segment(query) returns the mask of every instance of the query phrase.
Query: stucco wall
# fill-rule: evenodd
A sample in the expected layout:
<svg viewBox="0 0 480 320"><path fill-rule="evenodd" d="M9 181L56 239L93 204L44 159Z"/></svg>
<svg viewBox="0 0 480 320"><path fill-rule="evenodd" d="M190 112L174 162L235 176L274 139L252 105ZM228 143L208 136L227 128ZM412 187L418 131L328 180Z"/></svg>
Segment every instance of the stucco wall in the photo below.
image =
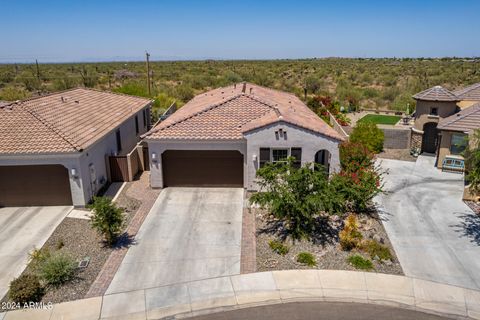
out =
<svg viewBox="0 0 480 320"><path fill-rule="evenodd" d="M256 190L257 186L255 182L256 171L259 167L259 152L260 148L286 148L297 147L302 148L302 164L309 162L314 162L316 152L325 149L331 153L330 168L330 172L338 171L340 169L339 150L339 141L286 123L278 123L273 125L257 129L246 134L245 137L247 140L247 173L246 188L249 190ZM280 129L287 132L287 139L279 138L278 141L274 132ZM253 154L257 155L257 160L253 161Z"/></svg>
<svg viewBox="0 0 480 320"><path fill-rule="evenodd" d="M455 102L444 102L424 101L418 100L416 105L415 118L415 123L414 127L418 130L422 130L425 123L429 122L433 122L438 123L440 119L445 118L455 113L458 108ZM431 108L437 108L437 116L431 115L430 116Z"/></svg>

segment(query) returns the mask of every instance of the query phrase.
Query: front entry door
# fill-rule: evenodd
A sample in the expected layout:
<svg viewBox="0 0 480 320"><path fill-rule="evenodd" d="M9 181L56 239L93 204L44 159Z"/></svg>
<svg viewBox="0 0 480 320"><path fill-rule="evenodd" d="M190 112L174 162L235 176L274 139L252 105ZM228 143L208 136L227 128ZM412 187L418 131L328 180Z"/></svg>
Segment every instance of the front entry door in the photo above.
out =
<svg viewBox="0 0 480 320"><path fill-rule="evenodd" d="M423 128L424 134L423 133L422 146L422 152L432 153L436 153L438 140L437 123L426 123Z"/></svg>

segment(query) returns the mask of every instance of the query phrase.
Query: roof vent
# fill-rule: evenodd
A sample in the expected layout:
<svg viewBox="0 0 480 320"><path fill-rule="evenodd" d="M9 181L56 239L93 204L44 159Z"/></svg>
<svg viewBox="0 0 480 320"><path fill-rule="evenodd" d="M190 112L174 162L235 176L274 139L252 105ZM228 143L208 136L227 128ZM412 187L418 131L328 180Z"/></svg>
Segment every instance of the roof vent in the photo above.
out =
<svg viewBox="0 0 480 320"><path fill-rule="evenodd" d="M246 82L244 82L243 85L242 92L245 93L246 91Z"/></svg>
<svg viewBox="0 0 480 320"><path fill-rule="evenodd" d="M253 88L250 88L249 91L251 95L252 93Z"/></svg>

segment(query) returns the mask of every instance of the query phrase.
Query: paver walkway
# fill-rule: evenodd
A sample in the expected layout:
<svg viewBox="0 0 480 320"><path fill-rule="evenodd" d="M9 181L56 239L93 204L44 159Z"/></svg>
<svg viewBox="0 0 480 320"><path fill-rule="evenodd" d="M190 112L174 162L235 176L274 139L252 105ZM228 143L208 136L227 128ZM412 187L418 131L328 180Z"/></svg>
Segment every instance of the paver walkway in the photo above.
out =
<svg viewBox="0 0 480 320"><path fill-rule="evenodd" d="M435 158L428 156L420 156L416 162L409 162L383 159L379 160L382 169L389 171L384 176L386 193L381 195L376 198L380 206L381 218L404 271L406 275L469 288L480 289L480 217L474 214L462 201L463 187L463 178L462 174L441 172L434 167Z"/></svg>
<svg viewBox="0 0 480 320"><path fill-rule="evenodd" d="M136 235L147 215L151 209L161 191L162 190L150 188L149 177L149 172L143 172L139 178L139 179L129 183L130 185L126 191L127 196L141 201L141 205L132 219L126 231L129 237L132 238ZM105 293L120 265L128 250L128 246L120 246L118 249L112 252L101 271L87 293L86 298L100 296Z"/></svg>

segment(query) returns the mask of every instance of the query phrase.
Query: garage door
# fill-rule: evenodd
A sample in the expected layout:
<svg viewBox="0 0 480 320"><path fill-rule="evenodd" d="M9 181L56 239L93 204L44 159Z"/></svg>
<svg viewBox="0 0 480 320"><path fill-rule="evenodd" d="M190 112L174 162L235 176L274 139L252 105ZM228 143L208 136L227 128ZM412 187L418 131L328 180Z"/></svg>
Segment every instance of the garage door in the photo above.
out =
<svg viewBox="0 0 480 320"><path fill-rule="evenodd" d="M71 205L72 203L68 171L63 165L39 165L37 166L0 166L0 206L36 206L59 205Z"/></svg>
<svg viewBox="0 0 480 320"><path fill-rule="evenodd" d="M168 150L162 154L162 161L164 186L180 186L231 187L243 187L243 155L237 151L201 151L179 150Z"/></svg>

